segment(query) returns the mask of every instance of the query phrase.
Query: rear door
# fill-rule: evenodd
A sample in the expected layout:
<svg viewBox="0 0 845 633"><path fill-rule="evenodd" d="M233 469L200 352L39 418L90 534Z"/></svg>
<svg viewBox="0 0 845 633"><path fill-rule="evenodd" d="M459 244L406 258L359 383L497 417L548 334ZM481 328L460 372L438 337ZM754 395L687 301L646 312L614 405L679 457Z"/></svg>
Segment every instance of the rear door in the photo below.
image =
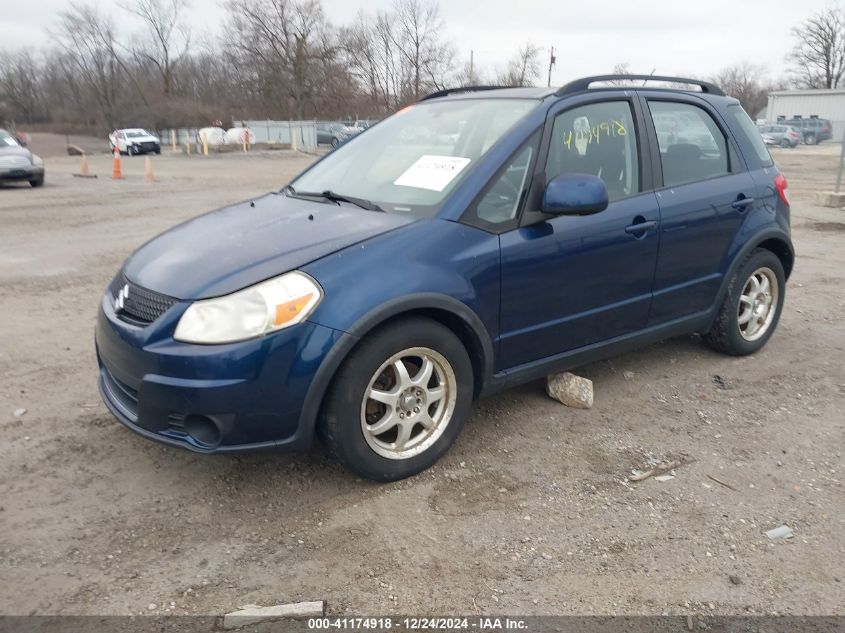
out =
<svg viewBox="0 0 845 633"><path fill-rule="evenodd" d="M725 122L709 103L693 95L644 92L642 98L653 146L658 148L653 165L657 180L663 184L656 191L660 212L660 244L654 282L654 293L648 325L656 325L707 311L714 302L725 272L726 255L746 217L758 204L755 183L742 160Z"/></svg>

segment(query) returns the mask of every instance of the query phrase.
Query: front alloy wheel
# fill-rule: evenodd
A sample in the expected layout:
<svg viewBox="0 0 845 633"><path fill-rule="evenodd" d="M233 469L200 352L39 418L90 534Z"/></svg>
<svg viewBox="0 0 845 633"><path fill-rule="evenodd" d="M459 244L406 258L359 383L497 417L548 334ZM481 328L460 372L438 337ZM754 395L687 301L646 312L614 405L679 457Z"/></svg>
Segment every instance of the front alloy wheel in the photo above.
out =
<svg viewBox="0 0 845 633"><path fill-rule="evenodd" d="M441 354L429 348L410 348L393 355L373 374L361 405L361 424L366 442L376 453L389 459L406 459L422 453L437 441L447 427L452 417L455 405L457 386L455 375L451 366Z"/></svg>
<svg viewBox="0 0 845 633"><path fill-rule="evenodd" d="M318 428L320 436L330 453L349 469L365 477L380 481L393 481L413 475L431 466L445 453L457 437L470 411L474 390L473 367L466 349L460 339L445 325L427 318L414 316L393 320L366 336L350 354L338 370L326 395Z"/></svg>

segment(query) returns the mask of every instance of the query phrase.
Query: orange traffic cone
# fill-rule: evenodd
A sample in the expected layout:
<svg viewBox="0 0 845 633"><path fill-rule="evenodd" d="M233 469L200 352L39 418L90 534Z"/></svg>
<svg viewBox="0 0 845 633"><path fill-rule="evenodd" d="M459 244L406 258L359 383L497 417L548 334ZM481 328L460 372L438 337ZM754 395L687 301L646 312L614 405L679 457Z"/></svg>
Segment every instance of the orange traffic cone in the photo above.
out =
<svg viewBox="0 0 845 633"><path fill-rule="evenodd" d="M123 179L122 173L120 153L118 148L115 147L113 158L113 166L112 179Z"/></svg>
<svg viewBox="0 0 845 633"><path fill-rule="evenodd" d="M145 170L144 181L151 183L155 181L155 177L154 177L151 158L148 156L145 157Z"/></svg>
<svg viewBox="0 0 845 633"><path fill-rule="evenodd" d="M84 152L81 156L80 173L75 173L72 175L76 177L87 178L97 178L97 176L89 174L89 166L87 156Z"/></svg>

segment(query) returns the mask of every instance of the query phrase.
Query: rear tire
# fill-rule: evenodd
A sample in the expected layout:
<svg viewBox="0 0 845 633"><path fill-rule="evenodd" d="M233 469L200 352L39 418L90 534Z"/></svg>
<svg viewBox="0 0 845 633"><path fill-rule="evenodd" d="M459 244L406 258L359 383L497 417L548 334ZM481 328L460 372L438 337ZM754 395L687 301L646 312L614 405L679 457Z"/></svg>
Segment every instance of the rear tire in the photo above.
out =
<svg viewBox="0 0 845 633"><path fill-rule="evenodd" d="M422 317L408 317L389 323L367 336L342 364L331 384L321 414L318 432L331 455L347 468L366 478L383 482L399 480L421 472L436 462L454 442L470 412L473 396L473 370L467 351L456 335L440 323ZM405 371L395 370L398 362Z"/></svg>
<svg viewBox="0 0 845 633"><path fill-rule="evenodd" d="M339 143L340 145L339 139L335 138L332 138L331 142L331 146L334 148L338 147Z"/></svg>
<svg viewBox="0 0 845 633"><path fill-rule="evenodd" d="M816 145L818 142L817 137L813 134L809 134L804 136L804 141L806 145Z"/></svg>
<svg viewBox="0 0 845 633"><path fill-rule="evenodd" d="M789 140L785 138L781 141L781 147L784 148L790 148L791 146L791 144Z"/></svg>
<svg viewBox="0 0 845 633"><path fill-rule="evenodd" d="M726 294L710 330L703 337L704 342L717 351L728 355L741 356L755 353L765 345L777 327L785 296L785 273L780 259L770 250L757 248L750 253L731 278Z"/></svg>

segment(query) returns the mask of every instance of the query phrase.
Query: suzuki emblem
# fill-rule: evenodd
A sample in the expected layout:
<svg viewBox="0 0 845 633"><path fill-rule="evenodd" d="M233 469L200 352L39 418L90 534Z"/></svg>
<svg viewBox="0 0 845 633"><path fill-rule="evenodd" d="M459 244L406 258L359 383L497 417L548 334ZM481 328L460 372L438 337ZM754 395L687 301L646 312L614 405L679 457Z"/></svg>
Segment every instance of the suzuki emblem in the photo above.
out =
<svg viewBox="0 0 845 633"><path fill-rule="evenodd" d="M114 307L115 311L121 311L124 307L125 301L128 297L129 293L129 287L126 283L120 290L117 295L114 301Z"/></svg>

